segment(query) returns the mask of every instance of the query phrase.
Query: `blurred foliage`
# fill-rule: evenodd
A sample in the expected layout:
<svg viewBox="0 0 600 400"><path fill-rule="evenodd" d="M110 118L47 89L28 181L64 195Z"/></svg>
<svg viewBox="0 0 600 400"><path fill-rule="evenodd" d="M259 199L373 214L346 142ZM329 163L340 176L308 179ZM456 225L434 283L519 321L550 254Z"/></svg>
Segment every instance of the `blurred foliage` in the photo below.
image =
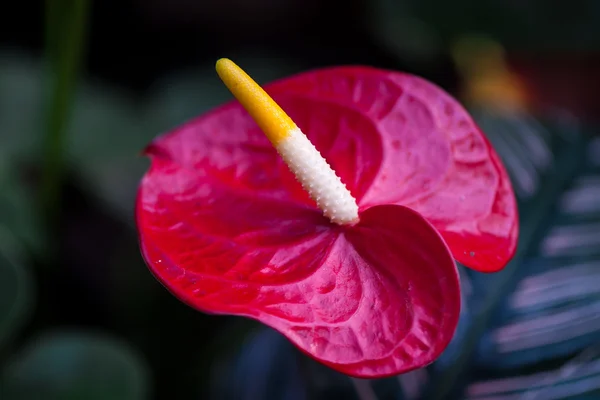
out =
<svg viewBox="0 0 600 400"><path fill-rule="evenodd" d="M21 250L17 241L11 234L9 230L0 225L0 356L7 344L26 321L31 312L32 301L34 296L34 289L31 276L24 262L23 255L19 250Z"/></svg>
<svg viewBox="0 0 600 400"><path fill-rule="evenodd" d="M249 336L239 354L223 361L215 369L213 378L216 382L212 397L217 398L236 400L258 400L271 398L285 400L301 400L306 398L308 389L302 377L297 353L293 349L293 345L281 335L270 329L262 329Z"/></svg>
<svg viewBox="0 0 600 400"><path fill-rule="evenodd" d="M5 400L32 400L45 399L50 400L73 399L100 400L104 399L125 400L147 399L148 375L146 367L128 346L115 340L96 335L73 332L46 333L35 340L6 366L0 381L0 393Z"/></svg>
<svg viewBox="0 0 600 400"><path fill-rule="evenodd" d="M42 241L40 225L33 211L36 205L28 189L22 184L23 174L18 174L14 172L18 170L15 164L9 162L10 157L0 155L0 229L8 235L14 236L17 243L7 247L16 251L16 246L20 246L24 248L17 250L23 253L18 256L24 256L28 252L38 253L41 251Z"/></svg>
<svg viewBox="0 0 600 400"><path fill-rule="evenodd" d="M600 2L593 0L575 0L568 2L537 0L522 1L518 0L457 0L450 2L442 0L375 0L367 4L370 17L370 30L393 54L402 59L408 57L415 62L431 61L448 51L454 42L464 35L483 34L502 43L512 50L523 50L550 51L555 50L584 51L597 50L600 46L600 28L597 23L600 12Z"/></svg>
<svg viewBox="0 0 600 400"><path fill-rule="evenodd" d="M42 78L39 61L30 56L14 52L2 51L0 55L0 140L2 144L0 148L0 154L2 161L2 171L6 176L13 171L14 165L7 164L25 156L31 156L34 149L38 144L38 140L42 102Z"/></svg>
<svg viewBox="0 0 600 400"><path fill-rule="evenodd" d="M41 174L42 178L41 187L41 197L44 216L51 230L57 221L60 208L60 198L64 165L64 155L65 137L69 120L69 113L73 96L78 80L79 72L86 35L87 16L90 5L89 0L46 0L46 28L45 41L47 70L48 76L45 82L48 86L47 101L44 105L46 110L43 127L42 146L43 156Z"/></svg>

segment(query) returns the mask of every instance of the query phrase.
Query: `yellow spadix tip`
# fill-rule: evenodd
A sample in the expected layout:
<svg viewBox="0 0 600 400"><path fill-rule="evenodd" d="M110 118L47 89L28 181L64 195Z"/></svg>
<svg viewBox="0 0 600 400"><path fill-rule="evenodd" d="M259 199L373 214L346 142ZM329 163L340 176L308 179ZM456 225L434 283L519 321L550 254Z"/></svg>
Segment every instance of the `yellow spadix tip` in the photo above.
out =
<svg viewBox="0 0 600 400"><path fill-rule="evenodd" d="M297 128L295 124L291 119L281 108L254 80L232 61L226 58L221 58L216 63L216 70L222 81L255 121L268 138L275 146L289 136L293 130Z"/></svg>
<svg viewBox="0 0 600 400"><path fill-rule="evenodd" d="M261 87L231 60L224 58L217 60L216 67L217 73L227 87L255 121L271 142L297 179L317 205L332 222L342 225L347 224L355 224L358 220L358 207L356 201L336 173L309 140L289 117Z"/></svg>

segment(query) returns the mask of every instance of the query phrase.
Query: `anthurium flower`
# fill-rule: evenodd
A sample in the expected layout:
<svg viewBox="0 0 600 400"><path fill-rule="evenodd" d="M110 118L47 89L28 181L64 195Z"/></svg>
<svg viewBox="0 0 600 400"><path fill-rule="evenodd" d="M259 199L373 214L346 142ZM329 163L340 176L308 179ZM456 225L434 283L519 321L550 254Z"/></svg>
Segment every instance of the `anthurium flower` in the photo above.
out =
<svg viewBox="0 0 600 400"><path fill-rule="evenodd" d="M281 332L303 352L338 371L357 377L379 377L397 374L427 365L438 357L453 337L460 311L460 287L454 259L478 271L491 272L501 269L514 254L517 237L517 210L509 179L495 151L464 109L444 91L423 79L411 75L365 67L334 67L304 73L267 85L264 90L232 62L223 58L217 62L217 73L239 101L222 106L154 140L145 150L152 163L140 186L135 210L142 253L151 271L178 299L203 312L251 317Z"/></svg>

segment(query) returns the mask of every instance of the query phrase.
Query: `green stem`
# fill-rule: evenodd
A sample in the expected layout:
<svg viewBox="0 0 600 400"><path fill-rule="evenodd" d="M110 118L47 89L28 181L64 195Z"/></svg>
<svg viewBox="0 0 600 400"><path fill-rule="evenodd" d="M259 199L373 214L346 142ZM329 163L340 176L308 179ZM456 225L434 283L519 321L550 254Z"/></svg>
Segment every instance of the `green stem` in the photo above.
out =
<svg viewBox="0 0 600 400"><path fill-rule="evenodd" d="M41 199L45 221L52 227L56 221L59 208L61 187L64 168L64 159L66 136L68 125L70 108L74 94L83 53L89 4L89 0L46 0L46 53L49 77L48 82L48 95L46 107L46 119L45 134L43 144L43 154Z"/></svg>

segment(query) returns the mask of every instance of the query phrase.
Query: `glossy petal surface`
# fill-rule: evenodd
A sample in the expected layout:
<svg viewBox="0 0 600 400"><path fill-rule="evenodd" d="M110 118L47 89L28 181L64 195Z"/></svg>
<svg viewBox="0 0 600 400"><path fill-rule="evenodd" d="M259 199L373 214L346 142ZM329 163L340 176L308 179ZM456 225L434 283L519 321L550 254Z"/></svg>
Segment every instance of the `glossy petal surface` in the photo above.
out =
<svg viewBox="0 0 600 400"><path fill-rule="evenodd" d="M359 224L351 228L332 226L310 210L292 207L281 211L279 225L271 227L268 218L251 226L241 224L248 234L240 233L239 228L226 231L231 225L205 218L203 213L192 214L185 224L179 220L161 218L164 214L172 215L174 208L186 211L195 204L187 190L197 177L170 161L155 161L142 187L142 194L138 209L138 223L146 227L141 242L143 254L153 272L176 296L195 308L208 312L236 314L257 319L280 331L302 350L321 362L350 375L365 377L393 375L426 365L438 357L453 336L460 310L460 293L457 272L449 250L436 230L417 213L403 206L375 206L363 213ZM164 186L163 178L169 182L178 181L179 191L156 197L143 195ZM277 239L277 243L252 240L265 233ZM268 210L273 204L257 202L266 209L240 210L258 212ZM179 178L172 174L179 170Z"/></svg>
<svg viewBox="0 0 600 400"><path fill-rule="evenodd" d="M440 88L420 78L411 75L363 67L337 67L304 74L270 85L269 91L311 139L352 190L362 209L378 204L403 204L421 213L441 232L456 259L463 264L479 271L492 272L502 269L515 253L518 234L517 208L509 177L489 142L462 106ZM346 143L337 143L336 138L344 138Z"/></svg>
<svg viewBox="0 0 600 400"><path fill-rule="evenodd" d="M453 257L477 269L489 271L501 268L514 253L517 232L515 204L508 178L489 144L459 104L433 85L413 76L367 68L349 67L308 72L265 87L327 159L359 202L361 222L354 227L338 227L325 219L276 153L267 139L238 103L230 103L188 123L151 143L146 151L153 161L139 188L136 211L141 247L147 263L159 280L181 300L204 312L233 314L255 318L282 332L304 352L346 374L365 377L393 375L426 365L439 355L454 334L459 312L460 292Z"/></svg>

